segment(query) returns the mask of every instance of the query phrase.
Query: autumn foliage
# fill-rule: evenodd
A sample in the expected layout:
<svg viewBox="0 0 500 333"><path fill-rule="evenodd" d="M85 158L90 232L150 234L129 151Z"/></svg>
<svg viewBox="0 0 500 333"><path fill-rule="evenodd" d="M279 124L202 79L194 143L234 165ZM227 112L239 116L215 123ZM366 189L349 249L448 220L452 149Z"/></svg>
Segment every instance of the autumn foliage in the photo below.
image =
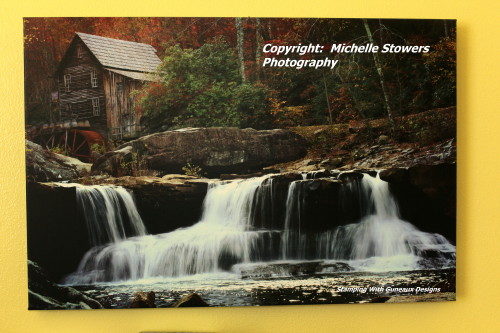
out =
<svg viewBox="0 0 500 333"><path fill-rule="evenodd" d="M231 126L265 128L335 123L382 117L386 116L383 93L373 58L368 54L328 54L340 61L336 69L317 69L263 68L262 45L270 42L277 45L290 45L318 43L328 48L332 43L362 44L368 41L361 19L290 19L244 18L240 28L233 18L25 18L25 83L26 113L29 124L48 120L51 109L51 92L55 90L52 75L76 31L151 44L156 48L163 64L160 70L161 82L147 84L142 90L134 92L138 100L137 111L142 113L145 127L149 131L188 126ZM432 108L454 105L456 92L455 65L455 25L453 21L438 20L367 20L376 44L392 43L402 45L431 45L430 53L408 54L379 54L390 106L398 116L421 112ZM238 33L243 35L243 42L238 43Z"/></svg>

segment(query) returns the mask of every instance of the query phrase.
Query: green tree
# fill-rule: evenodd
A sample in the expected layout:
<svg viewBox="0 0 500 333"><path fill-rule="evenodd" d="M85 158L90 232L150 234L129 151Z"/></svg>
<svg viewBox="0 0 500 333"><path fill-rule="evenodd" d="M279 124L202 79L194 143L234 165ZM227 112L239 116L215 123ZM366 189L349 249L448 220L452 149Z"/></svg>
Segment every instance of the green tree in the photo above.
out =
<svg viewBox="0 0 500 333"><path fill-rule="evenodd" d="M143 113L143 122L149 132L189 126L226 126L268 128L273 126L271 111L270 90L261 84L253 84L249 82L243 82L240 74L238 57L225 41L218 39L211 43L207 43L197 49L183 49L178 46L168 48L159 72L161 82L148 85L139 94L139 106Z"/></svg>

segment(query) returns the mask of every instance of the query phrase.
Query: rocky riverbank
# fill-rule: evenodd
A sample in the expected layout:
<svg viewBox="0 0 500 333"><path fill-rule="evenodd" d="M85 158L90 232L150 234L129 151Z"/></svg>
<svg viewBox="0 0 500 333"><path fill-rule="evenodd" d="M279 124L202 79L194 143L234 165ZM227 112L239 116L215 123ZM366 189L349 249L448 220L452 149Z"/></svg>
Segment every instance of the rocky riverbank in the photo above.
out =
<svg viewBox="0 0 500 333"><path fill-rule="evenodd" d="M456 108L451 108L433 110L396 119L397 127L390 137L386 134L392 132L386 119L381 119L330 125L297 127L287 129L261 130L229 128L190 128L151 134L123 144L101 156L92 166L92 174L97 175L106 174L112 176L162 175L183 173L218 178L228 174L234 179L250 173L305 172L324 170L335 170L408 168L418 165L431 165L456 162L455 124ZM27 140L27 177L33 181L55 181L75 179L88 174L90 165L45 150Z"/></svg>
<svg viewBox="0 0 500 333"><path fill-rule="evenodd" d="M27 180L30 182L59 181L74 179L90 173L91 168L91 164L81 162L78 159L55 153L45 149L39 145L26 140L26 168Z"/></svg>
<svg viewBox="0 0 500 333"><path fill-rule="evenodd" d="M29 305L29 310L52 309L99 309L103 307L98 301L71 287L61 286L50 280L42 268L32 261L28 261L28 277Z"/></svg>
<svg viewBox="0 0 500 333"><path fill-rule="evenodd" d="M345 272L319 275L301 276L294 276L266 279L241 279L237 274L212 274L190 277L158 280L151 283L141 283L141 282L106 285L86 286L76 286L78 290L99 301L106 308L128 308L136 293L155 293L154 306L161 308L174 306L184 297L195 294L209 306L241 306L325 304L400 302L436 301L455 300L455 271L450 269L444 270L373 273L363 272ZM417 287L426 288L427 291L415 292ZM387 287L397 290L409 290L391 292Z"/></svg>
<svg viewBox="0 0 500 333"><path fill-rule="evenodd" d="M346 170L367 168L372 169L383 169L395 167L407 168L419 164L429 165L443 163L454 163L456 159L456 107L449 107L396 118L396 128L392 131L386 119L380 119L319 126L306 126L290 128L293 132L298 134L306 141L308 154L304 158L296 161L278 164L270 167L276 170L285 171L312 171L320 169L337 169Z"/></svg>

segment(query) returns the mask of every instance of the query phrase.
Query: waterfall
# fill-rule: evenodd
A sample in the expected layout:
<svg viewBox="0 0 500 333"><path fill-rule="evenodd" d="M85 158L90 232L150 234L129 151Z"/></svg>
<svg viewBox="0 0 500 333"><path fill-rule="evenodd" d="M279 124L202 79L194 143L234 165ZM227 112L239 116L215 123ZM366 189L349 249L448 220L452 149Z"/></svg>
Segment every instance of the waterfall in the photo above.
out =
<svg viewBox="0 0 500 333"><path fill-rule="evenodd" d="M365 173L361 179L327 180L336 186L335 202L341 215L332 217L332 227L324 226L327 230L311 231L311 220L308 216L311 212L309 191L314 191L317 180L302 176L303 180L273 182L274 175L246 179L210 182L203 206L202 218L196 224L167 233L155 235L147 235L131 196L123 188L102 186L78 188L78 197L91 232L94 236L95 246L86 253L76 272L65 278L65 284L86 284L107 281L137 280L159 277L172 277L228 270L235 264L279 260L314 259L347 261L358 270L377 270L381 260L385 270L421 269L421 259L431 251L437 259L454 257L455 249L442 235L420 231L410 223L401 219L396 201L389 189L389 183ZM127 239L123 215L134 230ZM359 210L356 214L346 215L345 211ZM355 223L347 224L353 216L357 218ZM284 214L274 214L281 209L284 207ZM442 262L435 265L442 267Z"/></svg>
<svg viewBox="0 0 500 333"><path fill-rule="evenodd" d="M305 244L306 240L304 236L301 232L301 215L303 211L305 203L304 192L304 186L311 182L306 180L307 176L302 180L294 181L290 184L288 189L285 207L285 217L284 230L281 239L281 259L303 259L305 254Z"/></svg>
<svg viewBox="0 0 500 333"><path fill-rule="evenodd" d="M318 235L317 240L318 252L325 258L355 260L374 258L399 258L397 263L401 265L401 258L405 258L410 261L402 264L408 268L418 269L418 259L425 253L431 251L444 259L449 258L450 254L454 257L455 249L442 235L424 232L419 230L410 223L401 219L396 201L390 192L388 183L380 179L379 175L373 177L364 173L362 180L362 190L368 204L364 209L366 214L360 222L346 225Z"/></svg>
<svg viewBox="0 0 500 333"><path fill-rule="evenodd" d="M243 180L212 183L209 187L203 206L203 212L201 220L191 227L181 228L169 233L131 238L113 243L103 247L97 247L90 250L82 260L76 273L67 277L65 282L72 284L93 283L101 281L116 281L128 279L148 278L160 276L177 276L208 272L215 272L225 265L229 267L233 264L239 262L249 262L254 246L261 235L271 232L252 230L252 215L257 190L268 177L260 177Z"/></svg>
<svg viewBox="0 0 500 333"><path fill-rule="evenodd" d="M76 188L76 193L78 205L82 211L88 228L91 244L95 246L112 242L115 243L124 239L128 236L145 235L146 229L136 208L133 197L128 191L121 187L115 186L100 186L102 185L90 186L78 185Z"/></svg>

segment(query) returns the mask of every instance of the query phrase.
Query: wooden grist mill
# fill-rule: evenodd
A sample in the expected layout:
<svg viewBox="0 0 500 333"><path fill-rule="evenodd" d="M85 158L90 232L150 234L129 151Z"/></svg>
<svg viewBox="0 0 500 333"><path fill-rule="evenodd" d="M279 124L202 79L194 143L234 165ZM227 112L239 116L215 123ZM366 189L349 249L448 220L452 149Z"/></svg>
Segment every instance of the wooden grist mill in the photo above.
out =
<svg viewBox="0 0 500 333"><path fill-rule="evenodd" d="M28 137L45 148L59 150L64 154L78 158L84 161L92 161L92 145L104 145L108 142L132 139L141 134L140 115L134 108L134 98L132 92L140 88L146 82L157 81L156 71L161 62L151 45L92 35L77 32L72 40L60 62L54 75L58 88L53 97L56 107L52 115L53 122L33 127L28 130Z"/></svg>

